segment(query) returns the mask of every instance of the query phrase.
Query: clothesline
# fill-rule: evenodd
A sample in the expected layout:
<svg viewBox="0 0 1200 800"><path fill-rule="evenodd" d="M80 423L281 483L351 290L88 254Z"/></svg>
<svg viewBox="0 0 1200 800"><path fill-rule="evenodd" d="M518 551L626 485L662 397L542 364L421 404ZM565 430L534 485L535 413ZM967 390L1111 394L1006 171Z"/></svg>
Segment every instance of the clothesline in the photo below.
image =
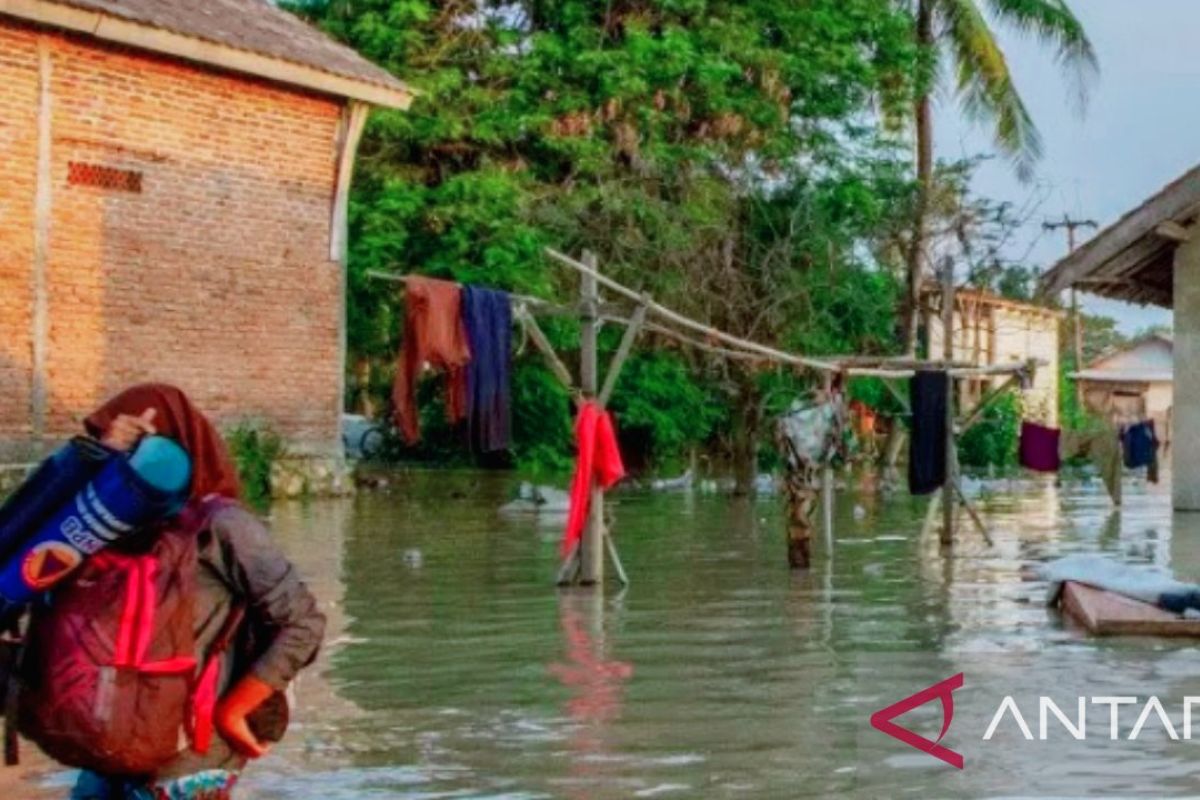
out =
<svg viewBox="0 0 1200 800"><path fill-rule="evenodd" d="M545 299L523 294L508 292L510 297L514 304L535 308L542 314L567 315L573 316L578 314L578 307L559 304ZM411 276L405 274L397 274L376 270L367 270L367 276L374 279L406 284Z"/></svg>
<svg viewBox="0 0 1200 800"><path fill-rule="evenodd" d="M699 339L667 325L646 321L644 330L674 339L689 346L723 357L752 361L762 360L854 377L872 377L896 379L910 378L919 370L948 370L953 377L964 378L1014 374L1048 364L1043 359L1003 365L973 366L967 362L914 359L910 357L864 356L844 356L825 358L808 357L788 352L729 334L685 316L624 285L581 262L548 247L545 252L555 260L595 279L599 284L640 305L666 322L699 333L703 338ZM509 293L514 302L541 313L578 314L578 308L523 294ZM368 269L368 277L405 284L409 276ZM599 310L603 320L627 325L630 320L604 307Z"/></svg>
<svg viewBox="0 0 1200 800"><path fill-rule="evenodd" d="M670 322L701 334L708 340L723 342L728 348L719 348L712 344L699 342L680 333L674 333L674 337L705 350L733 357L755 357L827 372L843 373L853 376L899 378L911 377L919 369L948 369L952 377L970 377L1019 373L1036 366L1045 366L1047 362L1040 360L1003 365L973 366L965 362L924 361L903 357L857 357L817 359L786 352L729 334L675 312L583 263L551 248L546 248L547 255L559 262L595 279L598 283L635 302L646 305L649 311Z"/></svg>
<svg viewBox="0 0 1200 800"><path fill-rule="evenodd" d="M587 265L551 248L546 248L544 252L557 261L595 279L598 283L639 304L645 305L650 312L676 325L699 333L707 339L719 341L738 349L758 354L764 357L785 363L826 371L841 371L834 365L824 361L788 353L751 341L736 337L682 315L658 303L649 297L621 284Z"/></svg>

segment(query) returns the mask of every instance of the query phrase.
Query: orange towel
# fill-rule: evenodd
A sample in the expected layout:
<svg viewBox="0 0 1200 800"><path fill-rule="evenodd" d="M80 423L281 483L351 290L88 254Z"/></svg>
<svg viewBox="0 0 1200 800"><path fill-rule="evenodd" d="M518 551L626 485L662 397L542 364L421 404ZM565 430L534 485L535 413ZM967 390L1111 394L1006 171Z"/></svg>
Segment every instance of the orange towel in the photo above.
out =
<svg viewBox="0 0 1200 800"><path fill-rule="evenodd" d="M452 282L412 276L407 279L404 340L399 354L393 391L393 403L396 422L407 442L414 445L420 439L419 416L416 404L416 384L425 365L448 372L446 407L449 420L454 423L466 418L466 366L470 360L468 341L461 318L461 286Z"/></svg>

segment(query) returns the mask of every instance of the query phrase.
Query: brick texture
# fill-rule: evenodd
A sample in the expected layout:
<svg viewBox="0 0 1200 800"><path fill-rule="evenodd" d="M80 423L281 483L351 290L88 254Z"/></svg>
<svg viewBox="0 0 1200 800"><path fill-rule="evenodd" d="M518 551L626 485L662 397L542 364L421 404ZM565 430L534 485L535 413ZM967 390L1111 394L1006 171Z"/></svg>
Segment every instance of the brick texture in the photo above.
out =
<svg viewBox="0 0 1200 800"><path fill-rule="evenodd" d="M31 330L32 323L33 201L35 185L37 137L36 119L38 86L37 43L33 33L0 29L0 439L21 439L30 435L30 400L32 353Z"/></svg>
<svg viewBox="0 0 1200 800"><path fill-rule="evenodd" d="M338 440L340 267L328 259L339 101L69 37L26 29L0 21L0 320L0 438L13 442L30 435L31 323L39 36L50 46L52 66L52 216L49 245L48 432L54 436L77 431L80 417L108 396L134 381L159 380L178 384L223 426L248 418L266 420L302 450L330 452ZM141 173L141 192L67 182L71 161Z"/></svg>

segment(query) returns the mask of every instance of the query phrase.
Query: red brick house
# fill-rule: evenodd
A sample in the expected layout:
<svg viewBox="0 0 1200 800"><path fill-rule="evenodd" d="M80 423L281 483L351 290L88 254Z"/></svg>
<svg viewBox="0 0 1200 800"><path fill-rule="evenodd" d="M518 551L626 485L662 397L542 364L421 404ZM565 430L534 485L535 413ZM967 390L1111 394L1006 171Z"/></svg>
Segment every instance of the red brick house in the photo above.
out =
<svg viewBox="0 0 1200 800"><path fill-rule="evenodd" d="M251 417L269 422L301 452L336 455L343 386L345 204L354 155L368 106L405 109L412 98L404 83L265 0L0 0L0 458L27 459L64 434L77 432L80 417L109 394L132 382L153 379L177 383L224 424Z"/></svg>

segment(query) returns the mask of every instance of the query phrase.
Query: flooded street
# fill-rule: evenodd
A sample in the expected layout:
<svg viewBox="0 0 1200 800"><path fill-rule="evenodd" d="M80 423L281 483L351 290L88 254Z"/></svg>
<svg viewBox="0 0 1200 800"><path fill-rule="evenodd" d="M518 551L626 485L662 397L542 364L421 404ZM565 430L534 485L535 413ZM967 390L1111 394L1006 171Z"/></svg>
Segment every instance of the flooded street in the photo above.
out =
<svg viewBox="0 0 1200 800"><path fill-rule="evenodd" d="M1087 741L1076 741L1054 720L1048 741L1025 741L1009 722L987 743L981 738L1001 696L1017 693L1037 735L1037 695L1053 694L1070 713L1076 695L1200 696L1200 653L1191 641L1086 639L1044 606L1045 585L1021 582L1020 565L1070 552L1106 552L1128 561L1172 566L1186 580L1200 578L1200 519L1173 533L1167 488L1126 481L1126 508L1114 514L1099 483L1005 482L980 495L996 544L990 549L964 521L952 557L939 556L936 537L919 538L926 500L840 491L833 558L820 543L811 574L789 574L777 499L742 504L720 496L626 492L615 494L616 535L632 584L625 592L555 591L559 524L496 515L514 486L507 476L435 473L406 478L396 490L346 501L280 505L273 510L273 529L317 591L330 618L329 642L318 668L305 673L297 689L297 723L282 746L246 774L247 798L492 798L767 797L1177 796L1194 792L1200 756L1190 742L1172 741L1156 723L1127 741L1137 708L1122 718L1121 739L1109 740L1107 714L1090 718ZM967 769L958 771L870 728L870 713L960 671L967 676L945 744L966 755ZM903 723L934 739L942 724L936 702ZM60 797L67 775L52 772L27 785L33 796ZM1179 722L1179 704L1166 709Z"/></svg>

